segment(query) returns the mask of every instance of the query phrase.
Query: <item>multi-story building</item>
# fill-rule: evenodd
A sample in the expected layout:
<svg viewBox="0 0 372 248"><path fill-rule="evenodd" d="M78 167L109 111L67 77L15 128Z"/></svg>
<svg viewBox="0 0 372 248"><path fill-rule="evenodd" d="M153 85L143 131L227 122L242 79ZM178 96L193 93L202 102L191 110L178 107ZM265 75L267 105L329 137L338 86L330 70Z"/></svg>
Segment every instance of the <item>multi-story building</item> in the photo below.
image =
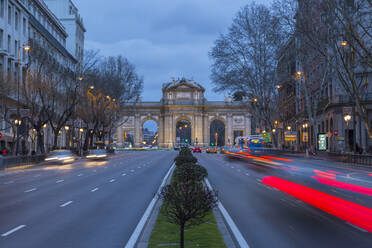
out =
<svg viewBox="0 0 372 248"><path fill-rule="evenodd" d="M278 143L284 148L290 148L293 146L293 142L285 142L284 137L284 132L288 131L289 126L291 130L295 131L296 125L296 83L295 79L296 69L296 58L295 39L291 38L287 43L281 50L279 54L277 69L278 83L280 116L278 118Z"/></svg>
<svg viewBox="0 0 372 248"><path fill-rule="evenodd" d="M86 30L84 26L83 21L78 12L78 10L71 0L44 0L48 6L54 13L65 28L68 35L66 42L66 47L71 54L78 60L79 64L81 64L83 60L84 50L84 34Z"/></svg>
<svg viewBox="0 0 372 248"><path fill-rule="evenodd" d="M331 40L331 35L335 27L331 25L328 18L330 11L323 1L316 0L306 1L300 1L296 17L297 25L297 31L292 39L295 44L294 49L287 49L288 43L282 50L278 65L278 76L281 83L281 108L284 115L284 122L296 122L291 126L297 130L297 138L296 149L303 150L305 143L302 136L303 132L307 132L309 139L306 144L314 147L318 147L318 134L326 135L327 152L340 152L355 151L358 146L364 151L371 150L372 142L363 123L361 116L355 108L355 101L346 91L334 66L335 56L334 45L338 46L344 56L350 56L351 62L358 61L356 53L345 43L342 49L342 35L338 34L340 40ZM351 72L358 83L358 93L368 114L368 120L372 125L372 88L370 84L372 73L370 68L360 65L354 64ZM283 103L290 101L290 97L285 94L287 88L281 78L282 71L288 64L292 63L294 57L296 61L294 67L296 79L294 85L296 94L295 105L292 100L291 107L296 106L295 117L286 115L287 108ZM351 120L346 122L344 117L350 114ZM317 38L308 36L315 33ZM304 130L303 126L305 123L309 124ZM340 63L336 66L343 67Z"/></svg>
<svg viewBox="0 0 372 248"><path fill-rule="evenodd" d="M19 96L19 83L27 80L25 71L36 69L40 70L46 74L51 74L51 71L47 68L43 69L40 67L41 63L36 55L31 58L30 54L38 51L42 52L46 55L47 63L44 60L43 64L53 64L58 72L63 72L52 74L56 77L61 76L67 72L72 74L78 70L79 61L82 61L82 50L77 53L71 54L67 46L69 34L65 26L48 7L43 0L0 0L0 65L1 81L2 85L0 90L2 94L1 98L2 110L4 113L4 105L14 104L10 107L17 110L17 115L20 115L18 110L24 103L22 97ZM15 130L9 126L9 121L2 119L2 132L1 147L14 145ZM51 146L52 132L49 126L46 126L44 133L44 143L47 149ZM34 134L30 134L28 140L22 141L29 144L29 151L34 150L36 146L36 141L32 138ZM84 36L80 34L78 42L79 49L83 49ZM60 142L65 143L64 135L61 135ZM81 17L78 22L82 24ZM27 105L22 107L27 109Z"/></svg>

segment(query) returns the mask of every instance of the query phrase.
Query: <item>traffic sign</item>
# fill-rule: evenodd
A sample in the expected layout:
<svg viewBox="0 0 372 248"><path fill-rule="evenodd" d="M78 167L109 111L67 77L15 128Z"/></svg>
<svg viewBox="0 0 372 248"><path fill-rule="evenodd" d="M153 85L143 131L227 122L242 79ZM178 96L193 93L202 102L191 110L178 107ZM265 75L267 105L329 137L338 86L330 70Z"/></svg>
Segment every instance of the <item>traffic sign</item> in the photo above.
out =
<svg viewBox="0 0 372 248"><path fill-rule="evenodd" d="M338 136L338 130L334 130L334 136Z"/></svg>

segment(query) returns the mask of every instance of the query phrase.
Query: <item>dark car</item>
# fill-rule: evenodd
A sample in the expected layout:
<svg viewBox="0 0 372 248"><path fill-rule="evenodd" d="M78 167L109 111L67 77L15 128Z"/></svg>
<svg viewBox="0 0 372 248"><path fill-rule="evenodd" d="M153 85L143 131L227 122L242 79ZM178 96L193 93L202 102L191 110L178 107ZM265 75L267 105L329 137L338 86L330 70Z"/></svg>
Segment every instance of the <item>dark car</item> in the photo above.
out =
<svg viewBox="0 0 372 248"><path fill-rule="evenodd" d="M75 161L75 155L69 150L55 150L50 153L49 153L45 159L46 162L53 163L63 164L70 163Z"/></svg>
<svg viewBox="0 0 372 248"><path fill-rule="evenodd" d="M202 153L202 148L200 147L193 147L192 150L195 154L197 152Z"/></svg>
<svg viewBox="0 0 372 248"><path fill-rule="evenodd" d="M86 156L87 159L96 160L102 160L107 158L107 154L106 150L102 149L97 149L99 150L90 150L88 154Z"/></svg>

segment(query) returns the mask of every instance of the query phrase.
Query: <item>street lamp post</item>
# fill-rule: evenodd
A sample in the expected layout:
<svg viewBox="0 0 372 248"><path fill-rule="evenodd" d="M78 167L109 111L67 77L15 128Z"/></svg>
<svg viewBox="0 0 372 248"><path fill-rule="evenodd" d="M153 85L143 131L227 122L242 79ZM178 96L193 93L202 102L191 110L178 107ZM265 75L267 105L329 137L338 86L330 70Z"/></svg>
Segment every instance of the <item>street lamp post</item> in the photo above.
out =
<svg viewBox="0 0 372 248"><path fill-rule="evenodd" d="M217 148L218 138L218 133L216 131L215 136L215 142Z"/></svg>
<svg viewBox="0 0 372 248"><path fill-rule="evenodd" d="M352 115L346 114L344 117L344 119L346 123L346 128L345 141L347 141L346 144L346 150L349 151L349 135L350 137L349 132L348 124L352 117L350 116Z"/></svg>
<svg viewBox="0 0 372 248"><path fill-rule="evenodd" d="M18 69L17 88L17 117L20 118L20 95L19 93L20 89L21 71L21 47L19 42L18 49ZM18 155L19 151L19 128L20 124L18 125L17 126L17 134L16 151L16 155ZM22 47L25 51L29 51L31 49L30 46L26 45L22 46Z"/></svg>
<svg viewBox="0 0 372 248"><path fill-rule="evenodd" d="M308 153L307 144L309 136L307 132L308 128L307 130L308 126L308 123L304 123L303 126L303 137L305 148L305 152L307 157L309 155ZM305 140L305 136L306 134L306 138Z"/></svg>

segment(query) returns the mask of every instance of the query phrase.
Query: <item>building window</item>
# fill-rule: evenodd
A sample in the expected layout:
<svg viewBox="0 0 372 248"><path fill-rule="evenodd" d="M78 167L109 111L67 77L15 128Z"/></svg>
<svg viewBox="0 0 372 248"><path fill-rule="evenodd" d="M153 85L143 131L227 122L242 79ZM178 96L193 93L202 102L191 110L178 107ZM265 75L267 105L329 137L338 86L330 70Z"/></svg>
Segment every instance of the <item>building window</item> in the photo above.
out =
<svg viewBox="0 0 372 248"><path fill-rule="evenodd" d="M18 13L19 12L15 11L15 30L18 30L18 26L19 22L18 17Z"/></svg>
<svg viewBox="0 0 372 248"><path fill-rule="evenodd" d="M26 35L26 18L23 18L23 33L25 37Z"/></svg>
<svg viewBox="0 0 372 248"><path fill-rule="evenodd" d="M18 42L16 39L14 42L14 55L17 55L18 53Z"/></svg>
<svg viewBox="0 0 372 248"><path fill-rule="evenodd" d="M4 16L5 2L5 0L0 0L0 17L3 18Z"/></svg>
<svg viewBox="0 0 372 248"><path fill-rule="evenodd" d="M3 48L3 30L0 29L0 48Z"/></svg>
<svg viewBox="0 0 372 248"><path fill-rule="evenodd" d="M8 24L11 25L12 15L12 10L11 6L8 6Z"/></svg>
<svg viewBox="0 0 372 248"><path fill-rule="evenodd" d="M11 51L11 37L12 36L8 35L8 41L7 48L9 55Z"/></svg>

